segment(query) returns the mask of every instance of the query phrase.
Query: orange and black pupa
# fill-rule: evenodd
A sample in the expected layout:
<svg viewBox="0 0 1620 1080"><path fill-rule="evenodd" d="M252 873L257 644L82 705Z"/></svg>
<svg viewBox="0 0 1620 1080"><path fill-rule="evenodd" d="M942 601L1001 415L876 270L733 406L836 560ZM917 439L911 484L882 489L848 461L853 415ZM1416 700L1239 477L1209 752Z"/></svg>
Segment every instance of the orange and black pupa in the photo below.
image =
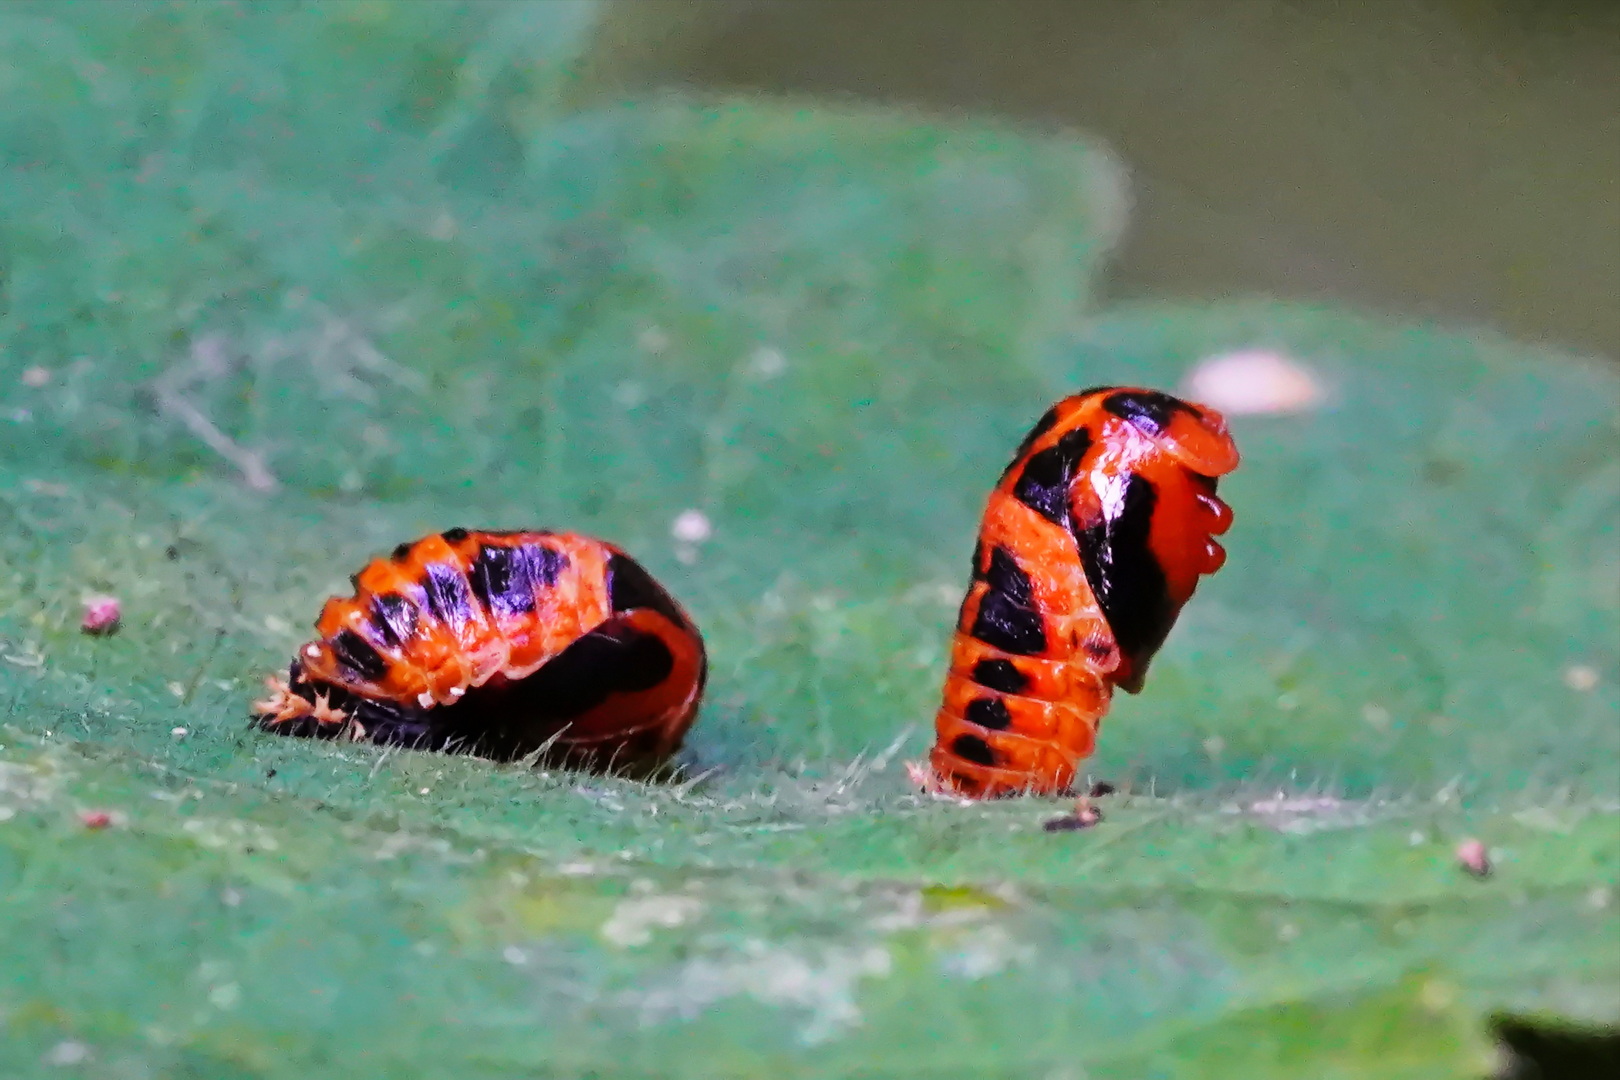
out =
<svg viewBox="0 0 1620 1080"><path fill-rule="evenodd" d="M1230 528L1232 511L1216 494L1217 478L1236 469L1240 456L1220 413L1150 389L1110 387L1087 390L1054 404L1028 433L990 496L973 560L973 580L960 611L926 782L933 789L978 798L1022 793L1057 794L1070 789L1079 762L1089 756L1115 687L1138 693L1148 666L1202 576L1219 570L1226 552L1213 538Z"/></svg>
<svg viewBox="0 0 1620 1080"><path fill-rule="evenodd" d="M269 679L270 697L253 705L257 725L282 734L360 740L425 749L460 750L507 761L538 752L564 763L596 768L653 766L674 753L695 716L707 673L704 645L694 622L642 566L614 545L575 533L491 532L454 529L397 547L389 557L374 560L353 577L354 596L329 598L315 625L317 638L300 648L285 679Z"/></svg>

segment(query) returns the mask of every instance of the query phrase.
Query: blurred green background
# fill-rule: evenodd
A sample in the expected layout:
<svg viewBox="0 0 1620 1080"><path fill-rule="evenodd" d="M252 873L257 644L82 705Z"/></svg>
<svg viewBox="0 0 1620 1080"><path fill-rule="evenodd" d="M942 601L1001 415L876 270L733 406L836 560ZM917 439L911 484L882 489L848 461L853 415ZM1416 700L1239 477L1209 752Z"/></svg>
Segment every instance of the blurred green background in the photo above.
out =
<svg viewBox="0 0 1620 1080"><path fill-rule="evenodd" d="M1134 223L1108 281L1109 295L1219 298L1250 293L1373 304L1385 310L1482 322L1524 337L1620 353L1620 19L1609 0L1401 0L1395 3L1337 3L1325 0L886 0L614 0L592 74L607 84L628 87L675 84L835 95L1007 116L1082 129L1108 140L1133 170Z"/></svg>
<svg viewBox="0 0 1620 1080"><path fill-rule="evenodd" d="M648 89L702 59L757 62L729 33L805 15L798 6L634 6L555 1L537 4L9 4L0 13L0 730L0 1075L108 1078L507 1077L1483 1077L1509 1074L1492 1022L1507 1013L1540 1032L1620 1021L1620 377L1574 318L1550 330L1513 322L1505 303L1417 319L1466 276L1426 270L1425 288L1243 277L1155 278L1152 233L1218 255L1228 241L1155 216L1153 156L1140 142L992 115L992 94L929 111L819 96ZM1307 411L1232 417L1246 461L1222 490L1237 512L1228 567L1201 587L1139 697L1118 701L1091 768L1124 787L1095 831L1047 834L1058 799L964 806L913 793L902 764L923 754L983 497L1023 431L1056 396L1104 381L1179 387L1212 355L1257 350L1291 359L1324 390ZM708 640L714 675L677 784L655 785L249 732L245 705L353 569L400 540L455 526L579 528L623 543L688 605ZM1234 8L1225 33L1268 11L1281 48L1351 8ZM913 21L918 45L998 41L1025 23L997 14L956 35ZM84 602L118 595L125 623L111 638L80 633ZM1466 839L1483 843L1496 872L1476 880L1456 860ZM1357 199L1325 196L1318 219L1358 220ZM1534 242L1568 253L1593 237L1546 230ZM682 541L672 523L696 510L713 535ZM970 81L971 67L942 59L912 69ZM784 58L812 56L809 27L784 38ZM850 23L848 59L883 39ZM902 5L816 9L879 20ZM1322 292L1388 309L1304 302Z"/></svg>

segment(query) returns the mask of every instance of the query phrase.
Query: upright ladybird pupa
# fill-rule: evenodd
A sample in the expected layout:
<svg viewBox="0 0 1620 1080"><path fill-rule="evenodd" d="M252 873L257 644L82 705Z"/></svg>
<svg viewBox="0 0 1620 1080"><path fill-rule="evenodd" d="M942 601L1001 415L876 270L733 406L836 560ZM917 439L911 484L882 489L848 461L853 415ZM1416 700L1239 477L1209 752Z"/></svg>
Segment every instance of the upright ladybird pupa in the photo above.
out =
<svg viewBox="0 0 1620 1080"><path fill-rule="evenodd" d="M1149 665L1200 578L1221 568L1226 554L1214 537L1228 530L1233 514L1216 495L1217 478L1237 468L1239 455L1219 412L1150 389L1109 387L1088 390L1054 404L1026 436L989 498L973 560L973 579L960 611L930 762L930 787L968 797L1065 792L1075 779L1077 763L1089 756L1115 687L1138 693Z"/></svg>

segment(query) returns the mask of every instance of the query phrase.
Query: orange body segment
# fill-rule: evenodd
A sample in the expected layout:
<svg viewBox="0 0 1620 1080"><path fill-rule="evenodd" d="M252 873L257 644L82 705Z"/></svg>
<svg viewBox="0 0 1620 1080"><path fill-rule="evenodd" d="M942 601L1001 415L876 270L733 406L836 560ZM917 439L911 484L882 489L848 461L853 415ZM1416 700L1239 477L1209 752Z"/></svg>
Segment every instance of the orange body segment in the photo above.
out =
<svg viewBox="0 0 1620 1080"><path fill-rule="evenodd" d="M686 613L641 566L615 546L580 534L541 532L478 532L456 529L398 546L390 557L375 559L354 576L354 595L328 599L316 623L317 638L301 648L285 681L272 681L273 696L255 706L260 724L283 733L351 737L441 749L462 748L510 758L555 745L564 755L597 763L661 760L676 749L694 718L707 672L702 638Z"/></svg>
<svg viewBox="0 0 1620 1080"><path fill-rule="evenodd" d="M970 797L1065 792L1075 780L1078 763L1091 754L1114 688L1139 691L1149 663L1202 576L1219 570L1226 552L1214 538L1230 528L1232 512L1216 495L1217 478L1238 466L1238 452L1218 412L1156 391L1115 387L1089 390L1058 402L1035 424L990 495L973 561L973 579L959 616L930 762L932 786Z"/></svg>

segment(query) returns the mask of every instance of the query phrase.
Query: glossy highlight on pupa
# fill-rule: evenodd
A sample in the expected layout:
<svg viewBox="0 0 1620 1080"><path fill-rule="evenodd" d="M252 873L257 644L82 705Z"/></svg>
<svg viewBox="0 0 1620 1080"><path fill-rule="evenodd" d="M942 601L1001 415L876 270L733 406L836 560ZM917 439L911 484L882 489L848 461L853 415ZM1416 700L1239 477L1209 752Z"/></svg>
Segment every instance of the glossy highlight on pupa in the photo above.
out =
<svg viewBox="0 0 1620 1080"><path fill-rule="evenodd" d="M390 556L374 560L354 576L354 595L329 598L316 623L317 638L300 648L285 677L267 680L271 695L253 705L256 724L279 734L359 740L433 750L459 750L506 761L532 755L583 767L636 769L660 764L677 749L696 714L708 671L703 641L690 617L638 562L612 544L574 533L451 530L396 547Z"/></svg>
<svg viewBox="0 0 1620 1080"><path fill-rule="evenodd" d="M1238 467L1239 455L1220 413L1148 388L1102 387L1083 391L1052 406L1029 431L990 496L972 561L972 581L961 608L924 786L972 798L1067 792L1076 777L1078 763L1090 755L1115 687L1140 692L1149 665L1202 576L1220 570L1226 552L1214 538L1230 528L1232 511L1216 494L1218 478Z"/></svg>

